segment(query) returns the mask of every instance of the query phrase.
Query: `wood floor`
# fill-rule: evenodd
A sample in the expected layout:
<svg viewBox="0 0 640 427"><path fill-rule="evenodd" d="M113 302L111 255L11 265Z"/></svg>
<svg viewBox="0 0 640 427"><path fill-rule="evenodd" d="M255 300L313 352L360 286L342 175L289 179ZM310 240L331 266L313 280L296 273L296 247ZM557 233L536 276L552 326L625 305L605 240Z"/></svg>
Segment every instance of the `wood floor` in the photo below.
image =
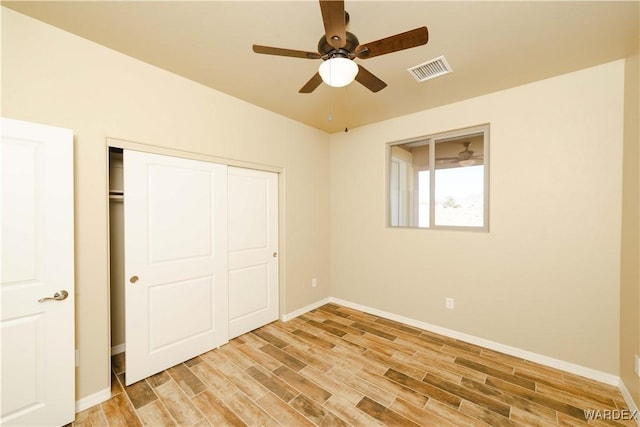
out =
<svg viewBox="0 0 640 427"><path fill-rule="evenodd" d="M550 426L619 425L636 426L619 391L614 387L337 305L328 304L286 323L278 321L232 340L228 344L127 387L123 387L123 354L114 356L111 399L78 414L73 426L224 426L228 425L273 426L381 426ZM588 422L584 410L594 410Z"/></svg>

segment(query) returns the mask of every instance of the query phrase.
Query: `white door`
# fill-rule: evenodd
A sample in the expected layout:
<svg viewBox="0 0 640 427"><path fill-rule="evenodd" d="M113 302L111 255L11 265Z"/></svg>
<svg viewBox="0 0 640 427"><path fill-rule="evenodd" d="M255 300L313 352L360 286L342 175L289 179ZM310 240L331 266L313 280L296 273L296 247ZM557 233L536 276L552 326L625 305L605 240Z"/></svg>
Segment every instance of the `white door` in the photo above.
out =
<svg viewBox="0 0 640 427"><path fill-rule="evenodd" d="M1 178L1 326L1 408L0 425L59 426L73 421L75 413L74 289L73 134L70 130L5 119L1 120L2 143L0 153L2 169Z"/></svg>
<svg viewBox="0 0 640 427"><path fill-rule="evenodd" d="M229 250L229 331L232 338L276 320L279 315L278 284L278 177L276 173L229 167L228 172L229 203L228 210Z"/></svg>
<svg viewBox="0 0 640 427"><path fill-rule="evenodd" d="M127 385L228 342L227 247L227 173L225 165L124 150L124 227L125 253L126 381Z"/></svg>

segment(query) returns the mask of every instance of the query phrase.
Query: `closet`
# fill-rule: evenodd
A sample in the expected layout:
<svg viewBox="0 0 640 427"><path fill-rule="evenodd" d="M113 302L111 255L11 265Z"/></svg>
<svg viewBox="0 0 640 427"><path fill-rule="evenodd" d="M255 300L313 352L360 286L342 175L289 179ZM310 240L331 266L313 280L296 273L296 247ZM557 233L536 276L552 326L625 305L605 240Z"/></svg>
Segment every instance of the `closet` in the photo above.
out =
<svg viewBox="0 0 640 427"><path fill-rule="evenodd" d="M229 339L278 319L278 177L277 173L233 167L223 164L129 150L110 149L111 314L113 353L125 351L127 385L226 343Z"/></svg>

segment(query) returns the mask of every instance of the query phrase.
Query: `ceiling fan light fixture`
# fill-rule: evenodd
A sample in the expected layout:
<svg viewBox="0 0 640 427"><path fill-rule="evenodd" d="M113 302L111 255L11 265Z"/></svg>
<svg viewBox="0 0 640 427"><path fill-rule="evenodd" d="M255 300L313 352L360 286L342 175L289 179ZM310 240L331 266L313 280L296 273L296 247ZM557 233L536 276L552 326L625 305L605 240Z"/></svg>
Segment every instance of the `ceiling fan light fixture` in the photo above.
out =
<svg viewBox="0 0 640 427"><path fill-rule="evenodd" d="M318 71L323 81L330 86L335 87L342 87L352 83L359 71L357 64L353 60L342 57L333 57L321 63Z"/></svg>

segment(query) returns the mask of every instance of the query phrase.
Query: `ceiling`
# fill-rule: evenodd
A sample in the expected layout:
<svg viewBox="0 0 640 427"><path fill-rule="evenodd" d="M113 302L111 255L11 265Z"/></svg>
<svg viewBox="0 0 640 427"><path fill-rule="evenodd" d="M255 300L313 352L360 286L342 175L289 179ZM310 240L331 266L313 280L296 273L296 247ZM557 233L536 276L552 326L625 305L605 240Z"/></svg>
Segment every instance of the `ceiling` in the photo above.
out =
<svg viewBox="0 0 640 427"><path fill-rule="evenodd" d="M638 42L639 1L569 1L345 1L345 7L351 17L348 29L364 43L426 25L430 31L427 45L378 57L356 61L389 85L375 94L355 82L344 88L333 88L323 84L310 94L301 94L297 91L311 78L322 61L252 53L252 43L270 46L316 52L318 41L324 33L320 9L317 0L292 1L2 1L3 5L103 45L274 112L330 133L392 118L622 58L632 51ZM416 82L406 69L444 54L453 69L453 73L420 83Z"/></svg>

